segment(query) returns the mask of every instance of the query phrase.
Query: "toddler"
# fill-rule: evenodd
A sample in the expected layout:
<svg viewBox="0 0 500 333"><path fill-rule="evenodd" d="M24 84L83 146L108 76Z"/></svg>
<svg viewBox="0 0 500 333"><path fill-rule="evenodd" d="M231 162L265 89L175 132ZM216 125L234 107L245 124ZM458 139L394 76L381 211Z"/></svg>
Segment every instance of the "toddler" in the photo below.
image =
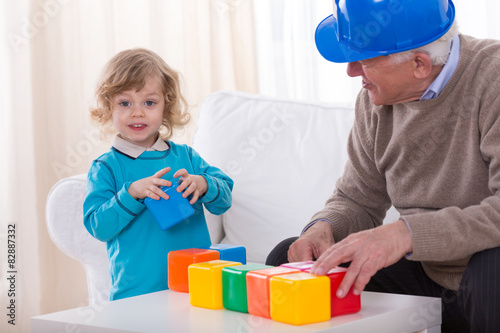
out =
<svg viewBox="0 0 500 333"><path fill-rule="evenodd" d="M119 53L109 61L104 70L96 92L97 106L91 109L91 117L104 128L113 127L118 132L110 150L92 162L87 179L87 194L84 204L84 225L92 236L106 243L110 267L111 282L110 299L113 300L168 289L167 255L171 251L188 248L209 247L211 242L203 211L203 204L212 214L221 214L231 207L233 181L220 170L204 161L196 151L186 145L177 144L169 140L175 128L182 128L189 120L189 115L186 111L186 103L180 92L179 74L173 70L155 53L145 49L131 49ZM180 177L181 182L177 190L189 199L195 211L193 216L166 230L161 229L143 202L146 197L157 200L161 197L168 200L168 196L161 190L161 186L169 186Z"/></svg>

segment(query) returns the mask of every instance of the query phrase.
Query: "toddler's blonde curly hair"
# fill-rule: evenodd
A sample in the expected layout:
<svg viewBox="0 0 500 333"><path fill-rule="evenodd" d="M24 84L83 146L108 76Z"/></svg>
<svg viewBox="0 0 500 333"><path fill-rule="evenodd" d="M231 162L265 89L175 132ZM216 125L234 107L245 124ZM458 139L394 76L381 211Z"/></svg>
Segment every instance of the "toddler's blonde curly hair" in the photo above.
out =
<svg viewBox="0 0 500 333"><path fill-rule="evenodd" d="M139 92L144 86L147 78L151 76L157 79L160 83L165 101L165 107L163 115L162 127L160 129L161 136L165 140L169 139L173 134L174 129L181 128L190 121L190 116L187 112L187 103L181 93L180 74L174 70L164 62L162 58L152 51L142 48L136 48L122 51L115 55L105 66L98 83L95 95L97 104L96 107L90 108L91 118L101 126L105 132L109 132L112 127L113 97L125 91L134 89Z"/></svg>

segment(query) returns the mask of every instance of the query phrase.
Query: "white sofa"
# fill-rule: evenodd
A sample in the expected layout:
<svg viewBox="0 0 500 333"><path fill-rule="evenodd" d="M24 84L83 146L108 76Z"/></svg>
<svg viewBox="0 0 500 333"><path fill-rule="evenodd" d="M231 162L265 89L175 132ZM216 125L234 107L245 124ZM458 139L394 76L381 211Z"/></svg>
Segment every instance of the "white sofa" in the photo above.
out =
<svg viewBox="0 0 500 333"><path fill-rule="evenodd" d="M337 178L341 175L346 159L346 144L354 114L351 108L329 105L281 100L237 92L217 92L206 97L200 109L193 146L207 162L222 169L234 180L233 205L223 216L206 215L213 243L227 243L245 246L247 250L247 261L264 263L268 254L277 243L290 236L297 236L313 214L322 207L333 189ZM86 269L89 291L90 305L108 300L109 282L105 244L93 239L84 228L82 220L82 205L85 194L85 175L79 175L59 181L50 192L47 203L47 220L49 232L55 244L65 253L81 262ZM397 220L397 214L392 209L385 220Z"/></svg>

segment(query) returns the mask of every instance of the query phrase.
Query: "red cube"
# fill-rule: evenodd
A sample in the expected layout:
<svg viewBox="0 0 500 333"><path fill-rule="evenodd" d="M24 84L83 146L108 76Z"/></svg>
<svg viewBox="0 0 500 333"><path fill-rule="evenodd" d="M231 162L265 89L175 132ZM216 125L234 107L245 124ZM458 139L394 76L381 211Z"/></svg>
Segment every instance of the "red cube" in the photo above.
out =
<svg viewBox="0 0 500 333"><path fill-rule="evenodd" d="M337 290L347 271L347 268L341 267L335 267L329 271L326 275L330 278L331 284L331 317L335 316L354 313L359 312L361 308L361 304L360 295L356 295L352 292L352 288L343 298L338 298L336 295Z"/></svg>
<svg viewBox="0 0 500 333"><path fill-rule="evenodd" d="M188 275L188 268L191 264L221 259L218 251L214 250L192 248L181 250L168 252L168 285L169 289L180 292L189 292Z"/></svg>

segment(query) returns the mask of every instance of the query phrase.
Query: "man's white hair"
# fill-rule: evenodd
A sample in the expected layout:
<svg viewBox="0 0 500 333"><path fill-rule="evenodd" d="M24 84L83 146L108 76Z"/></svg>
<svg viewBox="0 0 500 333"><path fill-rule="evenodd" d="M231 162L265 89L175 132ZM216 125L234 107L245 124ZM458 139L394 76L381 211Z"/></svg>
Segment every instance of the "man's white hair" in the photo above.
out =
<svg viewBox="0 0 500 333"><path fill-rule="evenodd" d="M436 40L428 44L418 48L411 50L393 54L390 56L394 63L398 64L410 60L415 52L421 52L425 53L430 56L433 65L443 65L447 62L451 48L451 44L454 37L459 33L458 28L457 20L455 19L451 27L443 36Z"/></svg>

